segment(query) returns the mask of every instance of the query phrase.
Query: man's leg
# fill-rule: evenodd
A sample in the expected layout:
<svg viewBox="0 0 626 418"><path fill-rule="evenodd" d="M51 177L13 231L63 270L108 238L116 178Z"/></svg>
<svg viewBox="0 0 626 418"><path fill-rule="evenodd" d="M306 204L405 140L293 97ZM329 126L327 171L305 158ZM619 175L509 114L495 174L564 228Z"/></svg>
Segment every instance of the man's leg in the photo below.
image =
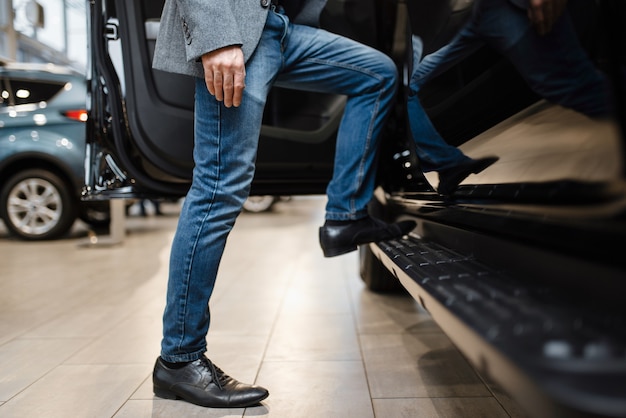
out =
<svg viewBox="0 0 626 418"><path fill-rule="evenodd" d="M194 159L195 164L192 185L184 201L171 251L167 301L164 317L164 337L162 343L162 358L169 362L192 361L200 358L206 350L206 335L209 325L208 301L212 293L225 243L246 198L254 171L253 161L255 157L263 103L249 96L249 88L246 92L240 108L227 108L210 95L202 79L196 79L196 109Z"/></svg>
<svg viewBox="0 0 626 418"><path fill-rule="evenodd" d="M533 90L547 100L582 113L590 117L606 117L612 114L610 91L608 80L595 66L580 43L568 13L566 11L559 19L548 34L541 36L530 25L520 38L508 48L502 48L499 42L491 42L502 54L508 58Z"/></svg>
<svg viewBox="0 0 626 418"><path fill-rule="evenodd" d="M407 101L407 114L410 130L416 146L416 152L423 172L435 171L439 172L439 183L436 190L441 194L446 195L452 194L461 182L472 173L478 173L497 161L498 157L487 157L474 160L467 156L457 148L447 143L441 136L432 123L421 104L418 93L422 86L431 79L447 70L480 48L483 44L474 34L474 22L470 21L461 30L450 43L422 59L422 41L416 36L412 37L413 56L413 70L409 85Z"/></svg>
<svg viewBox="0 0 626 418"><path fill-rule="evenodd" d="M181 398L199 405L215 407L241 407L256 404L268 395L265 389L242 384L227 376L203 356L206 350L206 335L210 324L209 301L216 281L217 273L227 238L248 195L254 172L254 163L267 93L281 65L279 37L281 33L280 23L271 12L255 55L247 63L246 87L240 107L227 108L210 95L203 79L196 79L194 168L192 185L185 199L172 245L166 307L163 318L163 337L160 357L157 361L153 375L155 394L168 398Z"/></svg>
<svg viewBox="0 0 626 418"><path fill-rule="evenodd" d="M393 61L381 52L352 40L322 30L300 25L290 25L290 31L285 40L285 60L284 69L276 83L286 87L345 95L347 102L337 135L336 152L333 177L327 187L326 225L320 229L320 242L326 256L336 256L356 249L357 245L402 235L414 228L414 222L390 225L368 218L367 206L373 196L380 135L385 122L393 107L397 86L397 69Z"/></svg>
<svg viewBox="0 0 626 418"><path fill-rule="evenodd" d="M195 164L192 185L184 201L171 251L166 307L163 318L163 334L161 356L157 359L153 374L154 391L157 396L170 399L182 399L202 406L215 407L242 407L255 405L269 393L263 388L243 384L225 374L204 356L210 319L208 303L214 288L218 268L228 236L247 196L254 171L254 160L263 104L246 93L240 108L227 108L208 93L203 79L196 79L196 104L194 158Z"/></svg>
<svg viewBox="0 0 626 418"><path fill-rule="evenodd" d="M372 196L376 174L376 160L381 130L393 107L397 84L397 70L392 60L381 52L346 38L322 30L300 25L292 25L286 42L284 71L280 75L275 84L296 89L347 95L347 100L343 117L338 130L334 174L327 191L328 199L326 218L334 220L356 220L367 215L367 205Z"/></svg>
<svg viewBox="0 0 626 418"><path fill-rule="evenodd" d="M416 152L423 172L446 170L470 161L469 157L465 156L459 149L447 143L441 136L432 123L421 104L418 94L422 86L431 79L445 71L484 45L474 37L471 27L468 23L449 44L422 59L422 41L416 36L412 37L413 58L413 69L409 84L409 88L407 100L407 113L410 130L416 145Z"/></svg>
<svg viewBox="0 0 626 418"><path fill-rule="evenodd" d="M409 93L407 101L407 109L410 128L416 145L416 150L423 172L438 171L441 177L444 172L444 194L450 193L465 177L484 165L483 163L477 163L467 157L457 148L447 143L436 130L420 103L418 93L422 86L430 80L452 67L485 45L485 39L490 39L492 44L498 42L501 49L510 46L518 39L529 24L528 18L521 22L518 18L521 10L514 6L507 0L480 0L475 3L471 18L447 45L422 58L422 45L419 37L413 37L413 69L409 85Z"/></svg>

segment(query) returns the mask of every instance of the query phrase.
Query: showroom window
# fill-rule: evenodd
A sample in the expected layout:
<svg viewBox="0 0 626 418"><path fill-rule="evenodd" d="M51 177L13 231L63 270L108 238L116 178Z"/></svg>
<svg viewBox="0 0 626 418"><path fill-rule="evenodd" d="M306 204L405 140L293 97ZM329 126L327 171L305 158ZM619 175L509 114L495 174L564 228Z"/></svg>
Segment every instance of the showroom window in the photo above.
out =
<svg viewBox="0 0 626 418"><path fill-rule="evenodd" d="M87 45L86 2L82 0L0 0L0 59L23 62L39 62L52 63L72 66L80 70L84 70L87 60L86 53Z"/></svg>

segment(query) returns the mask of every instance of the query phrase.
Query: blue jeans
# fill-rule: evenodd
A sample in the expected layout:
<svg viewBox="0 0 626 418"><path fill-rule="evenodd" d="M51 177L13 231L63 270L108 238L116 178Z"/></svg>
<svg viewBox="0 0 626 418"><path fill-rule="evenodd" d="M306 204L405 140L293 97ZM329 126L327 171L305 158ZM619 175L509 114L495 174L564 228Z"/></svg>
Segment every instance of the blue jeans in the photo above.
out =
<svg viewBox="0 0 626 418"><path fill-rule="evenodd" d="M244 96L240 108L227 108L208 93L203 79L196 79L194 168L192 185L185 199L171 250L167 302L163 320L162 359L172 362L197 360L206 350L206 337L210 321L208 303L212 293L226 240L248 195L255 168L254 164L266 98L272 85L346 95L347 99L344 115L338 130L334 173L327 189L326 219L335 220L359 219L367 215L367 205L373 194L379 133L392 107L397 88L397 71L395 63L380 51L316 28L291 24L283 13L272 9L269 13L261 40L255 52L247 63Z"/></svg>
<svg viewBox="0 0 626 418"><path fill-rule="evenodd" d="M591 117L605 117L611 114L607 80L596 68L580 45L568 13L560 17L550 33L544 36L538 35L530 23L525 10L517 7L507 0L478 0L471 18L450 43L422 59L422 43L418 37L413 36L413 59L414 69L410 79L407 109L410 128L416 144L417 154L424 172L438 171L452 167L468 159L459 149L446 143L436 130L422 107L417 94L422 86L431 79L447 70L486 44L508 59L524 79L532 90L549 101L573 109Z"/></svg>

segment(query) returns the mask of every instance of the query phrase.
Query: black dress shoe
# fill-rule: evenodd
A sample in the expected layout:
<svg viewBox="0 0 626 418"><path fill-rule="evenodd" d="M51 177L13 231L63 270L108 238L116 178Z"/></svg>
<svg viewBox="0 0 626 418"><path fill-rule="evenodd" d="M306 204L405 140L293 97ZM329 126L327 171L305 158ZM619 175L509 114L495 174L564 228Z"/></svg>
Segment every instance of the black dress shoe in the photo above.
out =
<svg viewBox="0 0 626 418"><path fill-rule="evenodd" d="M470 159L467 161L449 169L439 171L439 184L437 190L440 195L450 195L456 190L461 182L471 174L476 174L482 171L497 161L499 157L492 156L494 157L486 157L478 159Z"/></svg>
<svg viewBox="0 0 626 418"><path fill-rule="evenodd" d="M397 223L389 224L375 218L368 217L354 221L342 222L341 225L329 225L328 220L319 230L319 238L321 247L325 257L331 257L341 255L356 250L358 245L395 238L406 234L415 228L416 224L414 221L402 221Z"/></svg>
<svg viewBox="0 0 626 418"><path fill-rule="evenodd" d="M167 399L181 399L200 406L219 408L240 408L256 405L268 396L269 392L264 388L257 386L244 384L227 375L204 356L192 362L181 368L168 368L159 356L156 362L153 373L153 388L156 396Z"/></svg>

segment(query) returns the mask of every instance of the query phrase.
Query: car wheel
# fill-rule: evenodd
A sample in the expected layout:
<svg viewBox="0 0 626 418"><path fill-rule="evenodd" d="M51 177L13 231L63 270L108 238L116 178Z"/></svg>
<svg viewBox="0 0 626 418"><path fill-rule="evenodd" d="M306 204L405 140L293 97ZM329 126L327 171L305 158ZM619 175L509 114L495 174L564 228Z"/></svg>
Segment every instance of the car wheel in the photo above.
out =
<svg viewBox="0 0 626 418"><path fill-rule="evenodd" d="M272 207L277 200L277 197L269 195L265 195L261 196L249 196L247 200L243 203L243 209L249 212L257 213L267 211Z"/></svg>
<svg viewBox="0 0 626 418"><path fill-rule="evenodd" d="M11 233L23 239L30 240L40 240L57 238L67 233L72 226L76 218L75 199L71 190L64 181L52 172L41 169L30 169L15 174L6 181L4 186L0 193L0 215L4 221L7 228Z"/></svg>
<svg viewBox="0 0 626 418"><path fill-rule="evenodd" d="M376 257L368 245L360 245L359 251L360 275L368 290L378 293L399 293L405 291L400 281L390 273L380 260Z"/></svg>

